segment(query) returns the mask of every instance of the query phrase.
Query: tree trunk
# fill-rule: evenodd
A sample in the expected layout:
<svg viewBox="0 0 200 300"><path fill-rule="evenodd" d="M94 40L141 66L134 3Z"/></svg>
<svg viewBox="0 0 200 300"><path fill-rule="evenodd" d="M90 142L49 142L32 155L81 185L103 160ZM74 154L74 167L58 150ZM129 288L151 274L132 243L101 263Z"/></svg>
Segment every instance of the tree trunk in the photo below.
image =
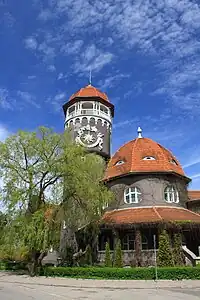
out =
<svg viewBox="0 0 200 300"><path fill-rule="evenodd" d="M42 252L40 253L33 251L31 257L31 261L28 263L28 267L29 275L32 277L36 276L40 274L40 272L42 265L42 261L46 254L46 252Z"/></svg>
<svg viewBox="0 0 200 300"><path fill-rule="evenodd" d="M60 250L59 250L62 262L62 263L67 262L68 265L72 265L73 263L73 254L77 252L78 250L78 246L75 234L75 231L69 226L64 225L64 226L61 227L60 244Z"/></svg>
<svg viewBox="0 0 200 300"><path fill-rule="evenodd" d="M135 233L135 254L136 266L139 267L141 266L141 257L142 243L142 239L140 230L137 229Z"/></svg>

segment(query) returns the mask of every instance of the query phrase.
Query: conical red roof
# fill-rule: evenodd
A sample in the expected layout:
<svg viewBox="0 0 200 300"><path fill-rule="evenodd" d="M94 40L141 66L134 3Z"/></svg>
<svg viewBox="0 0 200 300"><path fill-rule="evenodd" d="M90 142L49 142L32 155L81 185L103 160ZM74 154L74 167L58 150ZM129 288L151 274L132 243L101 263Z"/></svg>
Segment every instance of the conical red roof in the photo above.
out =
<svg viewBox="0 0 200 300"><path fill-rule="evenodd" d="M107 95L99 90L95 87L91 85L88 85L84 87L79 90L70 97L69 101L73 100L75 98L80 97L82 98L87 97L85 98L90 97L99 97L104 100L109 102Z"/></svg>

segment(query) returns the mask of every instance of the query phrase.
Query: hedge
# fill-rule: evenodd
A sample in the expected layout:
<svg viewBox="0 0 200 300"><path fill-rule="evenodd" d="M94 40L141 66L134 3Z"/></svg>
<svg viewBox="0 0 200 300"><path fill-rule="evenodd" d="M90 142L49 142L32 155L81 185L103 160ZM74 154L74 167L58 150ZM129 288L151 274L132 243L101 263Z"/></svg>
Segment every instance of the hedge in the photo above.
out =
<svg viewBox="0 0 200 300"><path fill-rule="evenodd" d="M27 267L26 268L27 262L19 261L0 261L0 270L6 271L10 271L25 270Z"/></svg>
<svg viewBox="0 0 200 300"><path fill-rule="evenodd" d="M155 280L155 269L151 267L149 268L110 268L102 267L104 268L92 267L85 267L87 268L79 267L47 267L42 270L41 275L48 277L60 277L83 278L89 278L104 279L137 280ZM162 268L158 268L158 279L163 280L172 280L193 279L200 279L200 267L164 267Z"/></svg>

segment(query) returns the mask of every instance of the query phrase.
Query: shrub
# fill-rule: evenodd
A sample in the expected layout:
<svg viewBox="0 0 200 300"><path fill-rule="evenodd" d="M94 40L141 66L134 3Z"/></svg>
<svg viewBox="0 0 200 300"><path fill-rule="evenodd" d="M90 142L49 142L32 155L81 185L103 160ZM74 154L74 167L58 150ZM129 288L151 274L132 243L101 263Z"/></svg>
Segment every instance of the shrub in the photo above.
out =
<svg viewBox="0 0 200 300"><path fill-rule="evenodd" d="M184 265L184 256L182 248L182 239L181 234L175 234L174 237L174 246L172 252L173 250L173 258L175 266L180 266Z"/></svg>
<svg viewBox="0 0 200 300"><path fill-rule="evenodd" d="M25 270L27 269L27 262L25 261L11 261L5 260L0 262L0 270L6 271L10 271Z"/></svg>
<svg viewBox="0 0 200 300"><path fill-rule="evenodd" d="M114 267L118 268L122 268L123 266L122 253L121 246L121 242L122 241L118 240L115 248L114 255Z"/></svg>
<svg viewBox="0 0 200 300"><path fill-rule="evenodd" d="M106 242L105 255L105 267L112 267L112 263L110 251L110 247L108 242Z"/></svg>
<svg viewBox="0 0 200 300"><path fill-rule="evenodd" d="M170 244L169 236L165 229L159 236L159 240L158 257L158 266L163 267L169 267L174 265L173 261L172 250Z"/></svg>
<svg viewBox="0 0 200 300"><path fill-rule="evenodd" d="M97 267L85 268L77 267L71 268L73 267L46 267L41 274L42 275L54 277L58 276L61 277L86 278L107 279L130 280L155 280L155 268L112 268L100 267L102 268ZM200 279L200 268L196 267L166 267L164 268L158 268L158 279L163 280L172 280L193 279Z"/></svg>

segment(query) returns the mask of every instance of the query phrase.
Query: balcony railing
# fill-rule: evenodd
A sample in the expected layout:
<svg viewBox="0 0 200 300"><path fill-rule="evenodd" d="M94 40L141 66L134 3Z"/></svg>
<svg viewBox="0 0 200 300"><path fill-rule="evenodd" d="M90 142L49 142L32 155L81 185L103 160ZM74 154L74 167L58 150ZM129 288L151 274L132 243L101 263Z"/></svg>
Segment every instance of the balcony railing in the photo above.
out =
<svg viewBox="0 0 200 300"><path fill-rule="evenodd" d="M69 119L74 117L77 116L82 116L87 115L91 116L91 115L95 116L99 116L104 118L110 121L111 120L111 116L108 114L100 110L88 109L83 109L75 111L74 111L70 113L68 113L66 117L69 121Z"/></svg>

